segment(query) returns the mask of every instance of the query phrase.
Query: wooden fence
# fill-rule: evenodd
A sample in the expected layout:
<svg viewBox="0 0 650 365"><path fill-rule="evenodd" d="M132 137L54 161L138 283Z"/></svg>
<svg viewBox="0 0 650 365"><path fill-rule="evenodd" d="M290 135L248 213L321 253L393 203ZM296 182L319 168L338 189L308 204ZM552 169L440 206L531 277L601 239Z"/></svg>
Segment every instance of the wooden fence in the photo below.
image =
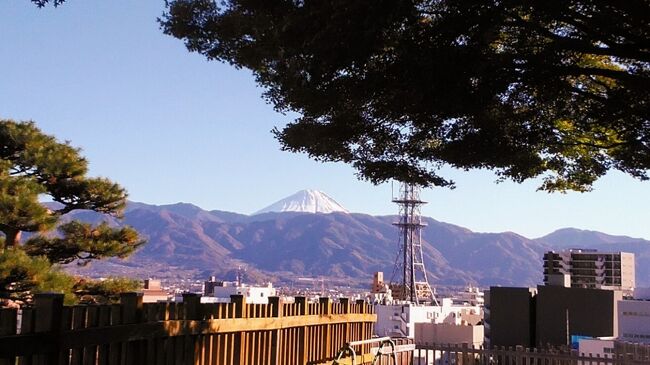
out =
<svg viewBox="0 0 650 365"><path fill-rule="evenodd" d="M101 365L162 364L188 364L205 365L228 364L256 365L269 364L311 364L333 359L340 348L347 342L371 338L376 317L372 306L363 302L351 303L345 298L334 304L327 298L321 298L320 303L309 303L302 297L297 297L294 303L283 303L276 297L269 298L269 304L247 304L242 296L232 296L231 303L200 303L199 295L184 295L182 303L142 303L142 296L135 293L124 293L119 304L63 306L61 294L36 294L34 308L0 310L0 365L29 364ZM358 353L369 353L370 346L357 348Z"/></svg>
<svg viewBox="0 0 650 365"><path fill-rule="evenodd" d="M515 348L498 347L489 349L472 347L466 345L418 344L413 356L413 365L481 365L485 364L506 365L633 365L650 364L650 353L645 346L628 346L624 352L617 351L609 357L589 354L581 357L576 351L562 353L557 351L547 350L530 349L519 346ZM634 351L630 349L634 347Z"/></svg>

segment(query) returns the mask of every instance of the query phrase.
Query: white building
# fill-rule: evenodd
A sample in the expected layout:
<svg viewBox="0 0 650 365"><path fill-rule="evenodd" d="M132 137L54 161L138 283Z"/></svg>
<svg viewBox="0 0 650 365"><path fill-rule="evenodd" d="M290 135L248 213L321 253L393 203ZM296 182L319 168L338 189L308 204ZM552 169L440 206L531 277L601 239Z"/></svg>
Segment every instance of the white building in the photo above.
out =
<svg viewBox="0 0 650 365"><path fill-rule="evenodd" d="M451 298L443 298L440 306L421 305L417 305L410 303L401 303L375 306L375 312L377 315L377 321L375 325L375 334L378 336L407 337L414 338L418 343L422 335L416 329L416 323L443 324L462 326L474 326L483 321L483 314L482 307L478 306L462 305L454 305ZM466 338L462 341L454 343L474 343L473 332L470 337ZM424 337L422 337L422 342L426 342ZM425 326L421 330L428 330Z"/></svg>
<svg viewBox="0 0 650 365"><path fill-rule="evenodd" d="M470 285L464 289L466 290L456 293L452 298L453 302L456 304L467 304L471 306L484 306L485 303L484 294L478 287L474 287Z"/></svg>
<svg viewBox="0 0 650 365"><path fill-rule="evenodd" d="M201 302L205 303L212 302L230 302L231 295L243 295L246 303L255 304L268 304L268 298L277 295L276 289L275 289L270 282L267 286L250 286L246 284L239 284L236 282L224 282L208 281L205 286L208 290L204 290L204 295L201 299Z"/></svg>
<svg viewBox="0 0 650 365"><path fill-rule="evenodd" d="M578 352L580 356L610 358L613 356L614 350L614 346L615 338L590 338L588 339L582 339L578 340Z"/></svg>
<svg viewBox="0 0 650 365"><path fill-rule="evenodd" d="M619 340L628 342L643 343L650 343L650 301L646 300L622 300L618 302L617 315L618 313L618 330Z"/></svg>

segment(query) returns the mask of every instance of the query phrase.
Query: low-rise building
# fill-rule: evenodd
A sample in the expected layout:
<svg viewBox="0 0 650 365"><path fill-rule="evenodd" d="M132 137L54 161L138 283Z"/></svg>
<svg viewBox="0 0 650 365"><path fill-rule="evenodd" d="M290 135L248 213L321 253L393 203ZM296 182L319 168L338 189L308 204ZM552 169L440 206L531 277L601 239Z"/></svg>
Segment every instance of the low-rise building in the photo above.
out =
<svg viewBox="0 0 650 365"><path fill-rule="evenodd" d="M584 338L578 340L578 353L582 356L594 357L609 358L613 357L615 344L615 339L612 337L604 337L602 338Z"/></svg>
<svg viewBox="0 0 650 365"><path fill-rule="evenodd" d="M168 301L170 297L168 292L161 287L161 280L147 279L144 280L143 299L143 303L163 302Z"/></svg>
<svg viewBox="0 0 650 365"><path fill-rule="evenodd" d="M417 327L416 324L445 324L455 326L474 326L482 324L483 318L483 311L481 306L455 305L451 298L443 298L438 306L426 305L418 305L410 303L379 304L374 307L377 315L377 321L374 328L376 336L407 337L414 338L417 343L425 343L424 338L429 338L433 335L419 331L438 330L431 327ZM468 331L464 340L457 343L473 343L475 339L475 332Z"/></svg>
<svg viewBox="0 0 650 365"><path fill-rule="evenodd" d="M484 325L459 325L444 323L415 323L416 343L421 344L429 343L446 344L467 344L471 346L479 347L483 345L484 329Z"/></svg>
<svg viewBox="0 0 650 365"><path fill-rule="evenodd" d="M255 304L268 304L268 297L277 296L277 291L270 282L267 286L257 286L244 284L240 284L237 282L217 281L211 279L210 281L206 281L204 288L209 288L212 290L208 292L204 289L204 295L201 299L202 302L229 302L232 295L243 295L246 303Z"/></svg>
<svg viewBox="0 0 650 365"><path fill-rule="evenodd" d="M650 301L646 300L622 300L618 302L618 331L619 339L626 342L643 343L650 344Z"/></svg>
<svg viewBox="0 0 650 365"><path fill-rule="evenodd" d="M472 306L484 306L485 302L484 297L484 292L481 291L480 288L470 285L462 291L455 293L452 297L454 304L464 304Z"/></svg>

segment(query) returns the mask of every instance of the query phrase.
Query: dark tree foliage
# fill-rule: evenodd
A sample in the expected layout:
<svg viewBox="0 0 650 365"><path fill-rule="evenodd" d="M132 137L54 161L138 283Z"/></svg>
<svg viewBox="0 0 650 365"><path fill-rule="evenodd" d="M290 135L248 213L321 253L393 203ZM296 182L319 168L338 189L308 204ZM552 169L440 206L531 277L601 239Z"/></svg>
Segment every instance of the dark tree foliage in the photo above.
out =
<svg viewBox="0 0 650 365"><path fill-rule="evenodd" d="M0 120L0 230L5 236L0 247L19 247L21 232L43 233L54 227L63 215L74 210L84 209L120 217L126 202L126 192L122 187L104 178L92 178L87 176L87 161L79 154L79 150L48 135L44 134L31 122L16 122L8 120ZM105 257L126 257L143 243L136 231L129 227L113 228L104 223L94 227L89 224L73 221L59 226L60 237L37 235L28 240L24 249L33 256L45 255L54 263L67 263L77 260L81 263ZM39 201L44 195L60 205L56 210L49 209Z"/></svg>
<svg viewBox="0 0 650 365"><path fill-rule="evenodd" d="M63 4L66 1L64 0L31 0L31 2L35 4L40 8L41 8L47 5L47 4L52 3L54 7L56 7Z"/></svg>
<svg viewBox="0 0 650 365"><path fill-rule="evenodd" d="M49 238L41 235L30 239L25 243L25 251L32 256L46 256L51 263L66 264L75 262L79 265L85 265L92 261L109 257L125 258L135 251L138 247L144 243L139 237L136 231L130 227L112 228L106 223L102 223L94 228L91 224L73 221L62 225L58 229L60 237Z"/></svg>
<svg viewBox="0 0 650 365"><path fill-rule="evenodd" d="M54 137L44 134L31 122L16 122L8 120L0 120L0 232L4 233L6 240L0 248L18 246L22 231L43 232L53 227L63 215L74 210L85 209L116 216L120 216L126 204L126 192L122 187L105 178L92 178L87 176L87 161L79 154L79 150L66 143L58 142ZM40 203L39 199L46 196L60 204L60 209L52 210ZM133 246L130 238L122 243L126 246ZM72 230L61 233L77 233ZM51 239L42 236L43 241Z"/></svg>
<svg viewBox="0 0 650 365"><path fill-rule="evenodd" d="M114 277L103 280L82 280L76 283L73 288L75 295L79 298L79 302L83 304L103 304L118 303L120 298L120 293L133 292L142 289L142 281L125 278Z"/></svg>
<svg viewBox="0 0 650 365"><path fill-rule="evenodd" d="M65 299L68 304L74 302L72 290L75 281L73 277L67 275L57 267L53 267L45 257L31 257L21 250L9 250L0 253L0 307L9 304L6 300L17 301L25 303L30 301L34 292L53 291L66 293Z"/></svg>
<svg viewBox="0 0 650 365"><path fill-rule="evenodd" d="M75 279L62 272L60 264L77 263L83 266L93 260L114 257L124 258L132 253L144 243L132 227L112 227L105 223L93 225L72 220L58 226L58 234L50 234L50 230L59 224L65 214L78 209L90 210L119 217L125 207L127 195L123 188L105 178L92 178L87 176L87 161L80 155L79 150L40 131L33 122L16 122L9 120L0 120L0 232L5 236L0 238L0 299L28 302L35 291L64 291L68 302L73 301L73 286ZM58 208L49 208L40 201L44 196L57 203ZM32 237L21 245L21 232L33 233Z"/></svg>
<svg viewBox="0 0 650 365"><path fill-rule="evenodd" d="M426 185L449 186L454 183L438 174L440 166L447 165L462 169L490 168L502 177L519 181L544 176L543 190L587 190L611 168L645 180L650 166L649 76L650 53L650 6L646 0L607 1L601 0L500 1L438 0L423 1L349 0L312 1L296 0L173 0L160 20L164 32L184 41L188 49L210 58L252 70L266 90L266 97L280 111L295 111L301 116L282 129L274 131L285 150L306 153L321 161L342 161L354 165L361 176L377 183L391 178Z"/></svg>

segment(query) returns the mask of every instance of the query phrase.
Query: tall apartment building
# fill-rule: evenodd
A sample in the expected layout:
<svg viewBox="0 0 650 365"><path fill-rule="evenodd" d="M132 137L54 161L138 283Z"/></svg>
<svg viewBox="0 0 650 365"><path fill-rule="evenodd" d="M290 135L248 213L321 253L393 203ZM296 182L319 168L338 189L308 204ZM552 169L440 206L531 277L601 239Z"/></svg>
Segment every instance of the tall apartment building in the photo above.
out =
<svg viewBox="0 0 650 365"><path fill-rule="evenodd" d="M625 252L600 252L596 250L578 249L571 249L559 252L551 251L544 254L544 285L558 285L567 287L580 288L603 289L622 290L625 295L632 296L635 286L635 267L634 254Z"/></svg>

